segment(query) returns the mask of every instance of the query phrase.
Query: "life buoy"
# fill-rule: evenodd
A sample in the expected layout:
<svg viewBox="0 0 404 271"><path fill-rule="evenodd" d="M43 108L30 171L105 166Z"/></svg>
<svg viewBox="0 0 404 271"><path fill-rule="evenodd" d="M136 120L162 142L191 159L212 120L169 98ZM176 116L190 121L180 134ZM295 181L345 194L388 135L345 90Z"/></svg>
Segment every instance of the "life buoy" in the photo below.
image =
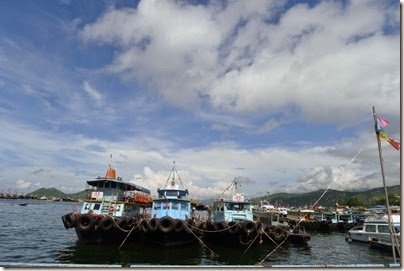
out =
<svg viewBox="0 0 404 271"><path fill-rule="evenodd" d="M228 223L228 232L233 235L238 234L240 230L240 226L238 222L234 221L232 221Z"/></svg>
<svg viewBox="0 0 404 271"><path fill-rule="evenodd" d="M182 220L178 219L174 219L174 231L177 232L181 232L183 229L184 228Z"/></svg>
<svg viewBox="0 0 404 271"><path fill-rule="evenodd" d="M157 230L159 226L159 222L158 218L153 218L149 220L149 227L151 232L155 232Z"/></svg>
<svg viewBox="0 0 404 271"><path fill-rule="evenodd" d="M249 220L242 222L242 228L244 232L248 234L255 231L256 230L256 226L254 222Z"/></svg>
<svg viewBox="0 0 404 271"><path fill-rule="evenodd" d="M77 228L81 231L88 231L92 229L94 225L94 220L93 216L92 216L88 214L83 214L79 216L77 220Z"/></svg>
<svg viewBox="0 0 404 271"><path fill-rule="evenodd" d="M159 225L159 230L164 233L168 233L172 231L174 228L174 222L172 218L168 216L165 216L161 218Z"/></svg>
<svg viewBox="0 0 404 271"><path fill-rule="evenodd" d="M113 220L110 216L106 216L102 218L99 222L98 226L99 226L101 230L106 231L108 231L112 229L114 225L114 221Z"/></svg>

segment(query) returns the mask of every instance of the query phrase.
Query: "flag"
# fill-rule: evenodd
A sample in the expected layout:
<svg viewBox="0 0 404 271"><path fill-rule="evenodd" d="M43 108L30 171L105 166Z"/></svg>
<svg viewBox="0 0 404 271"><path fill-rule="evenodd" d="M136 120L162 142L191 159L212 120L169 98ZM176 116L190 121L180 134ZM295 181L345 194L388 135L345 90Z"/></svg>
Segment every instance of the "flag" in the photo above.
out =
<svg viewBox="0 0 404 271"><path fill-rule="evenodd" d="M377 132L378 131L382 130L382 127L384 127L388 125L389 125L389 121L386 120L381 117L382 116L376 115L377 128Z"/></svg>
<svg viewBox="0 0 404 271"><path fill-rule="evenodd" d="M385 120L385 119L378 115L377 114L377 119L382 127L384 127L388 125L389 125L389 121Z"/></svg>
<svg viewBox="0 0 404 271"><path fill-rule="evenodd" d="M396 150L399 150L400 148L400 143L395 140L396 139L391 138L382 130L378 132L378 136L383 139L390 143Z"/></svg>

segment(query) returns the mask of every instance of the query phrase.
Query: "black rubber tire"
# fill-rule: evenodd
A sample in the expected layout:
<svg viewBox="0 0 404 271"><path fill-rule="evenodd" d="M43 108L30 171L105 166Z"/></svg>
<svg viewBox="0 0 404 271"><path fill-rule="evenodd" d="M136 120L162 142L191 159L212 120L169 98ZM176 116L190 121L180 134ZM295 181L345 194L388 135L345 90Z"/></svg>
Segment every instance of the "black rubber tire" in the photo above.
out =
<svg viewBox="0 0 404 271"><path fill-rule="evenodd" d="M174 219L174 231L177 232L181 232L184 228L184 226L182 220L178 219Z"/></svg>
<svg viewBox="0 0 404 271"><path fill-rule="evenodd" d="M158 230L159 226L159 219L157 218L151 218L149 221L149 227L151 232L154 232Z"/></svg>
<svg viewBox="0 0 404 271"><path fill-rule="evenodd" d="M139 227L140 231L144 234L148 234L150 232L149 223L145 220L144 219L139 222Z"/></svg>
<svg viewBox="0 0 404 271"><path fill-rule="evenodd" d="M106 216L102 218L98 223L99 228L104 231L108 231L112 229L114 225L114 221L112 217L108 216Z"/></svg>
<svg viewBox="0 0 404 271"><path fill-rule="evenodd" d="M252 221L247 220L242 223L242 228L244 232L248 234L255 231L256 230L256 226L254 222Z"/></svg>
<svg viewBox="0 0 404 271"><path fill-rule="evenodd" d="M160 219L159 228L159 230L164 233L169 233L169 232L173 231L174 227L174 222L172 218L168 216L165 216Z"/></svg>
<svg viewBox="0 0 404 271"><path fill-rule="evenodd" d="M81 231L90 231L94 226L94 217L89 214L82 214L78 217L77 222L77 228Z"/></svg>
<svg viewBox="0 0 404 271"><path fill-rule="evenodd" d="M235 221L232 221L228 223L228 230L229 234L234 235L238 234L239 233L241 228L240 227L239 223Z"/></svg>
<svg viewBox="0 0 404 271"><path fill-rule="evenodd" d="M70 214L65 215L65 219L66 223L65 227L70 228L72 228L76 226L76 218L74 214L72 213L68 213Z"/></svg>

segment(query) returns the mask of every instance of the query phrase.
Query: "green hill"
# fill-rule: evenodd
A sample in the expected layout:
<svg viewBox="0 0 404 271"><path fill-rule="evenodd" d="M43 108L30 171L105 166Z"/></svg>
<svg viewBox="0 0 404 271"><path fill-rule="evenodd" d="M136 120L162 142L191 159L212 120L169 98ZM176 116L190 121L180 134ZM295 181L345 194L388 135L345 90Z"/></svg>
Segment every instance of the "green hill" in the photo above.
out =
<svg viewBox="0 0 404 271"><path fill-rule="evenodd" d="M336 203L342 204L346 204L354 199L360 202L363 202L363 205L368 206L379 204L384 201L385 196L384 187L376 188L365 191L348 192L329 189L316 205L317 206L321 205L327 207L335 206ZM278 193L266 196L251 199L252 202L256 204L261 200L266 200L272 204L278 203L279 205L288 206L312 206L321 196L325 190L324 189L306 193L298 194ZM389 201L391 205L400 205L400 201L401 189L400 185L396 185L387 188L389 196ZM390 195L392 199L390 201Z"/></svg>
<svg viewBox="0 0 404 271"><path fill-rule="evenodd" d="M34 191L28 194L29 195L34 195L38 197L38 198L45 197L49 198L54 197L59 198L63 198L67 197L67 194L55 188L41 188L39 189Z"/></svg>
<svg viewBox="0 0 404 271"><path fill-rule="evenodd" d="M81 199L85 199L86 193L88 191L84 190L73 194L67 194L55 188L41 188L39 189L34 191L30 193L27 194L29 195L33 195L39 198L43 197L50 198L62 198Z"/></svg>

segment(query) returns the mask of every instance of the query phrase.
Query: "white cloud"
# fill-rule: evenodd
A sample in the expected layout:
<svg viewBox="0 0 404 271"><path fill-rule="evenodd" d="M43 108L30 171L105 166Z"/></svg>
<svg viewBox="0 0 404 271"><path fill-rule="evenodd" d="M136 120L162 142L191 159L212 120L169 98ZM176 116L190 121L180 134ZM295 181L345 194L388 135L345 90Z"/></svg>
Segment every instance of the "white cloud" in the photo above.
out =
<svg viewBox="0 0 404 271"><path fill-rule="evenodd" d="M95 101L98 106L101 106L103 103L104 98L103 97L101 93L94 88L86 81L84 81L83 86L83 88L88 95Z"/></svg>
<svg viewBox="0 0 404 271"><path fill-rule="evenodd" d="M345 3L324 1L311 8L304 4L295 5L284 13L277 24L266 22L274 19L274 12L282 8L280 4L263 1L253 5L231 1L224 8L218 4L192 6L183 3L167 1L141 1L136 9L110 9L94 23L84 26L80 36L88 42L96 41L121 47L111 67L111 71L133 77L144 82L171 104L194 110L203 103L211 111L232 113L257 112L264 110L271 112L288 112L290 106L298 109L301 119L307 118L312 122L354 123L366 113L370 104L383 106L391 114L397 115L399 104L399 35L383 35L383 28L392 10L384 10L381 2L353 2Z"/></svg>
<svg viewBox="0 0 404 271"><path fill-rule="evenodd" d="M16 186L17 189L26 189L30 187L31 186L31 182L23 180L22 181L21 179L17 181Z"/></svg>
<svg viewBox="0 0 404 271"><path fill-rule="evenodd" d="M399 120L399 35L395 33L384 35L383 29L390 26L398 27L399 6L385 9L381 1L349 2L322 1L312 8L305 4L295 5L285 11L285 1L254 1L253 5L246 1L213 2L207 5L191 5L181 1L147 1L139 2L137 9L109 7L95 22L79 29L80 42L68 56L96 56L100 47L103 55L96 61L86 64L84 59L64 61L63 56L40 50L32 41L5 34L0 41L0 85L2 93L0 101L0 127L7 127L0 135L0 156L3 174L0 181L5 188L14 187L19 179L21 185L54 186L68 193L80 191L85 187L85 180L105 174L109 153L113 154L119 176L150 188L154 192L165 183L173 160L177 161L182 179L192 194L199 198L218 196L235 177L248 181L240 190L251 197L283 191L301 192L326 188L333 180L332 189L353 189L381 187L376 140L369 131L360 131L361 125L371 118L370 107L374 105L390 120ZM263 141L243 143L243 134L253 139L282 130L291 133L302 133L300 146L294 142L294 149L287 147L263 147ZM383 146L388 186L400 182L400 154L384 142ZM310 127L320 132L315 123L354 129L346 138L316 136L326 143L315 145ZM178 126L185 126L177 135L167 123L167 112L173 109L188 117L186 125L178 118ZM193 133L219 134L199 144L185 146L182 141L187 139L188 128ZM83 14L60 27L68 33L88 20ZM388 135L400 138L399 126L392 123ZM227 135L234 133L235 128L249 132L241 133L231 141L224 141ZM194 117L207 128L195 130ZM291 129L284 124L299 125L303 122L308 126ZM359 149L363 150L351 164L346 165ZM343 174L335 180L340 168L345 169ZM16 104L16 94L23 99ZM116 74L124 79L117 83ZM70 39L64 49L75 40Z"/></svg>

